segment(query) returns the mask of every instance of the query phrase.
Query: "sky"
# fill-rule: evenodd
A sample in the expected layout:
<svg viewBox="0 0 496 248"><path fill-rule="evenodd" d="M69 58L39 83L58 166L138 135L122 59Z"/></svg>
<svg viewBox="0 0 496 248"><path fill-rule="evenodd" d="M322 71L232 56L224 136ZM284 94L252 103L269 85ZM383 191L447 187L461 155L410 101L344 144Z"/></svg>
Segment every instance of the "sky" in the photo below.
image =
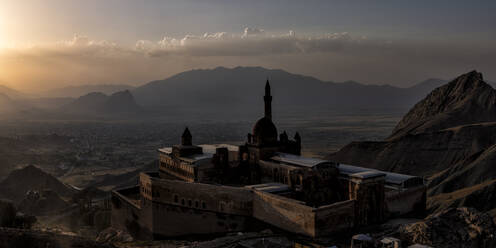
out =
<svg viewBox="0 0 496 248"><path fill-rule="evenodd" d="M0 0L0 83L21 90L37 90L79 84L123 84L140 85L152 80L162 79L189 69L244 66L263 66L316 77L322 80L337 82L351 80L369 84L389 84L406 88L428 78L450 79L473 69L481 71L488 80L496 81L496 0L467 1L449 0L427 1L387 0L381 1L365 0L347 1L217 0L180 1L154 0Z"/></svg>

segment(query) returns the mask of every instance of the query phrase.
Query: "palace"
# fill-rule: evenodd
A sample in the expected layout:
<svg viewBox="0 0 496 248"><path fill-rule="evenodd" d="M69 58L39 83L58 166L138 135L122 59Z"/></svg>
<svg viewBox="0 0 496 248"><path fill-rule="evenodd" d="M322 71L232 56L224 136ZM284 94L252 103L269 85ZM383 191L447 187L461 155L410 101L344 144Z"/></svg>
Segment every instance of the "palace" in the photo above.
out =
<svg viewBox="0 0 496 248"><path fill-rule="evenodd" d="M203 235L245 231L267 226L310 237L315 238L383 222L389 218L407 215L423 215L426 204L426 189L423 178L388 172L301 156L301 136L296 132L292 141L285 131L279 134L272 120L272 96L268 80L265 86L265 112L263 117L256 122L244 145L214 144L194 145L191 131L186 127L178 145L158 149L159 159L159 172L141 172L138 186L112 191L112 226L127 231L138 239L146 239L190 235Z"/></svg>

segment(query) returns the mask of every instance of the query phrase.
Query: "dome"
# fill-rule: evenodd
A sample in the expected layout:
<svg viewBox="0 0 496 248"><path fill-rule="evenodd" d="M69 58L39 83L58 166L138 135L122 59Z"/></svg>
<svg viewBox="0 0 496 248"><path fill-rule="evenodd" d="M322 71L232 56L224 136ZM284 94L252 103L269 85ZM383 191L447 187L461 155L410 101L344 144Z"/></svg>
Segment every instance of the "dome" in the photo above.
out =
<svg viewBox="0 0 496 248"><path fill-rule="evenodd" d="M278 135L276 127L272 121L268 118L266 117L262 117L264 118L259 119L254 126L253 130L254 142L260 144L269 144L277 142L277 135Z"/></svg>

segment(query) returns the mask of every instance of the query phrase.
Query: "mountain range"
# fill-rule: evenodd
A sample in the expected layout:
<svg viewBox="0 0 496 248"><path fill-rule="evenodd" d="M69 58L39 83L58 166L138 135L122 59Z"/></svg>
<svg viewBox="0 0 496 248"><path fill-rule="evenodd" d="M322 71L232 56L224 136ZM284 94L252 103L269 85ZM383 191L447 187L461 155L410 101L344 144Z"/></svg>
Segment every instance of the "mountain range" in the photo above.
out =
<svg viewBox="0 0 496 248"><path fill-rule="evenodd" d="M421 98L435 87L445 83L445 80L431 79L409 88L401 88L388 85L366 85L351 81L341 83L331 82L325 82L312 77L294 74L281 70L267 69L260 67L243 67L229 68L220 67L210 70L193 70L181 73L164 80L153 81L131 91L135 96L138 103L144 106L162 106L188 108L197 108L201 106L217 111L220 109L231 112L238 111L249 111L262 106L260 99L263 94L265 80L269 80L273 90L273 95L278 100L274 102L274 108L283 110L288 107L315 108L347 109L360 108L405 108Z"/></svg>
<svg viewBox="0 0 496 248"><path fill-rule="evenodd" d="M97 92L87 94L78 98L71 102L62 106L59 110L64 113L75 115L112 115L133 114L141 112L141 107L136 104L134 97L127 89L123 91L118 92L108 95Z"/></svg>
<svg viewBox="0 0 496 248"><path fill-rule="evenodd" d="M46 94L53 97L27 97L0 87L0 93L4 94L12 100L5 103L0 101L0 105L6 105L5 109L20 106L14 109L30 109L28 113L36 112L36 109L49 110L51 114L72 113L71 118L78 114L83 114L87 117L94 113L99 116L112 113L116 117L118 113L143 112L148 116L164 116L168 113L178 113L191 116L200 113L206 113L213 118L240 115L257 115L262 107L263 88L266 80L270 81L275 99L273 106L278 113L283 113L291 111L306 113L313 110L322 109L340 111L347 111L360 109L373 110L386 110L393 109L403 111L424 97L432 90L447 82L441 79L429 79L407 88L402 88L389 85L368 85L350 81L338 83L319 80L315 78L291 73L277 69L268 69L260 67L239 67L231 68L219 67L214 69L196 70L185 71L163 80L152 81L136 88L125 85L87 85L62 88ZM121 99L117 101L110 100L120 95ZM105 100L107 95L116 96Z"/></svg>
<svg viewBox="0 0 496 248"><path fill-rule="evenodd" d="M131 90L135 88L135 87L129 85L121 84L88 84L86 85L69 86L65 87L52 89L42 92L40 96L47 98L56 98L65 97L76 98L93 92L97 92L109 95L120 91Z"/></svg>

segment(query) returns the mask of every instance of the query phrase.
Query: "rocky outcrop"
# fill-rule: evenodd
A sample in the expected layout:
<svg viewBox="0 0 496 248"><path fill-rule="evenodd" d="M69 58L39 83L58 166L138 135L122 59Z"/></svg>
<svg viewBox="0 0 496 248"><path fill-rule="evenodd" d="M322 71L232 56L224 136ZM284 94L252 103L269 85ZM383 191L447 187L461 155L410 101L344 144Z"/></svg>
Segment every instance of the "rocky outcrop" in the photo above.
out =
<svg viewBox="0 0 496 248"><path fill-rule="evenodd" d="M496 216L496 207L494 203L496 202L496 179L494 180L490 180L483 183L453 191L448 193L442 193L434 195L428 198L427 205L430 212L434 213L443 211L450 208L465 207L470 207L488 213L492 216Z"/></svg>
<svg viewBox="0 0 496 248"><path fill-rule="evenodd" d="M415 134L436 131L451 127L481 122L496 121L496 92L490 85L483 81L482 74L476 71L472 71L459 77L447 84L433 90L429 95L414 106L403 118L397 125L393 131L390 139L397 138L409 134Z"/></svg>
<svg viewBox="0 0 496 248"><path fill-rule="evenodd" d="M31 215L39 216L44 215L55 213L63 210L69 207L68 203L62 199L60 197L57 193L51 190L37 191L32 190L25 194L25 198L20 202L18 207L21 212Z"/></svg>
<svg viewBox="0 0 496 248"><path fill-rule="evenodd" d="M111 227L108 228L99 233L96 239L97 242L108 243L114 243L119 242L117 243L127 242L131 242L134 240L132 236L128 233L124 231L115 229Z"/></svg>
<svg viewBox="0 0 496 248"><path fill-rule="evenodd" d="M493 168L496 161L496 91L484 81L480 72L473 71L460 76L451 82L433 90L428 96L414 106L397 125L388 139L380 142L355 142L351 143L335 153L330 155L329 159L342 163L428 177L429 181L429 206L431 211L441 211L449 207L468 206L484 211L490 211L496 208L496 201L480 201L476 197L490 197L494 192L492 180L496 179L496 172Z"/></svg>
<svg viewBox="0 0 496 248"><path fill-rule="evenodd" d="M417 243L439 248L448 247L470 248L477 247L483 248L496 246L496 226L492 219L488 214L482 213L470 208L453 208L434 215L430 216L423 221L407 225L401 227L399 231L401 239L413 243Z"/></svg>
<svg viewBox="0 0 496 248"><path fill-rule="evenodd" d="M425 98L414 106L397 125L388 139L382 142L353 142L328 157L338 162L404 173L419 175L432 175L451 168L459 172L461 168L454 168L455 165L466 165L475 160L496 142L496 92L491 86L484 82L480 73L473 71L462 75L449 83L435 89ZM473 185L484 181L477 179L469 183ZM435 180L439 182L448 177L445 175ZM485 157L490 157L488 152ZM450 170L449 175L454 173Z"/></svg>

